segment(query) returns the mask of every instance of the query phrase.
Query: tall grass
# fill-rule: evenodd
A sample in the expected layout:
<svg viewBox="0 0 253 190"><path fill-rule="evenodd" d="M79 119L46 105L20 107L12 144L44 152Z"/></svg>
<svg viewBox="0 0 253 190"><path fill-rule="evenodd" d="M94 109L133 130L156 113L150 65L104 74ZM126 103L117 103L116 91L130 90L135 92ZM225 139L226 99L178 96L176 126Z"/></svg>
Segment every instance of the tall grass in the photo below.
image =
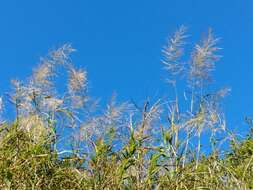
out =
<svg viewBox="0 0 253 190"><path fill-rule="evenodd" d="M186 28L182 26L169 38L163 50L163 66L167 72L166 83L174 89L175 98L170 100L160 99L155 102L145 101L142 107L133 103L116 101L116 95L112 98L104 109L97 109L98 101L89 96L88 74L85 70L74 66L71 59L71 53L75 51L70 44L66 44L59 48L50 52L33 71L32 75L25 81L12 80L12 91L6 96L0 99L0 110L10 112L10 108L3 106L4 101L10 101L15 108L16 118L11 121L1 117L0 132L0 189L116 189L134 189L138 190L151 189L169 189L173 190L186 189L215 189L219 190L242 189L253 189L253 132L249 133L244 139L240 140L226 128L226 123L221 101L229 92L229 88L217 89L212 88L212 73L220 57L218 44L219 39L215 37L211 29L207 33L204 38L194 45L191 52L186 55L184 47L190 45L187 41L188 37ZM230 143L231 147L227 150L220 149L224 143ZM58 85L57 81L65 81L66 86ZM184 89L178 88L178 83L184 85ZM251 125L250 118L246 121Z"/></svg>

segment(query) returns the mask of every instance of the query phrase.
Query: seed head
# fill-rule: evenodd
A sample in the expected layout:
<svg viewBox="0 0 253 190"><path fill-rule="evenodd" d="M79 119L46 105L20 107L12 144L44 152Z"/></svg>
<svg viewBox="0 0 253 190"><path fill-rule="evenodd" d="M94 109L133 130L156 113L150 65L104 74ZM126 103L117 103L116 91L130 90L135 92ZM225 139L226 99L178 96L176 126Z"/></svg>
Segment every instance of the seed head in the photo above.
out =
<svg viewBox="0 0 253 190"><path fill-rule="evenodd" d="M68 88L70 94L74 94L81 91L86 89L87 85L87 72L84 70L80 69L76 69L72 66L69 71L69 75Z"/></svg>

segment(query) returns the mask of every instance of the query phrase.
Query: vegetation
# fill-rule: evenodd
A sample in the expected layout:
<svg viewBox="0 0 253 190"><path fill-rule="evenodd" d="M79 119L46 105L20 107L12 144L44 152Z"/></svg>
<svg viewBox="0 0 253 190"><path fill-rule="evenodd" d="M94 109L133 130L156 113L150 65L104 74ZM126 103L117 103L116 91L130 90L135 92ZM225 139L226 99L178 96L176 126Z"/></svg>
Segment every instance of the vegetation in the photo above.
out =
<svg viewBox="0 0 253 190"><path fill-rule="evenodd" d="M226 128L225 118L222 109L222 100L228 93L230 89L212 90L212 73L219 58L218 39L214 37L211 29L199 43L194 45L193 50L188 57L184 49L188 49L186 27L180 27L169 39L163 50L164 57L163 65L168 73L166 80L175 93L171 100L161 99L155 102L145 101L142 107L130 102L117 103L115 95L104 109L98 109L98 100L89 97L88 90L87 72L74 66L70 56L75 50L68 44L50 52L33 71L33 75L23 82L16 80L12 81L13 90L0 100L0 111L12 115L7 100L15 107L15 120L1 118L0 127L0 189L94 189L99 190L106 189L125 190L164 189L168 190L209 189L225 190L238 189L253 189L253 129L247 136L240 140ZM229 144L231 148L225 149L221 147ZM59 85L63 80L68 86ZM247 118L248 125L252 126L251 120Z"/></svg>

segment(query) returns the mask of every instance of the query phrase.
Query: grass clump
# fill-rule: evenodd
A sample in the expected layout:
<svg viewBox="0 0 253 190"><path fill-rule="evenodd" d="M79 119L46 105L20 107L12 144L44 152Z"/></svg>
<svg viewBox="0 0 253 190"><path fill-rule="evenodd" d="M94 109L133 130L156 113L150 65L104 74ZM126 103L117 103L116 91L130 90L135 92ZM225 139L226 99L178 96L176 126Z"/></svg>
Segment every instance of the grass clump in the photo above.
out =
<svg viewBox="0 0 253 190"><path fill-rule="evenodd" d="M13 90L5 97L15 108L15 119L9 121L2 119L0 127L0 189L92 189L96 190L109 189L121 190L169 189L173 190L206 189L228 190L233 189L253 189L253 133L240 140L227 129L221 102L230 89L212 90L212 73L219 58L218 40L210 29L200 42L193 46L193 50L188 57L184 52L187 38L187 29L181 26L169 40L163 50L164 56L163 65L168 73L167 82L174 89L175 97L167 101L161 99L154 103L146 100L142 106L129 102L118 103L115 95L103 110L96 110L97 100L89 97L88 90L87 72L74 66L69 56L75 51L68 43L50 52L34 70L32 75L24 82L16 80L12 80ZM221 148L224 143L230 143L231 148L225 151ZM66 88L58 85L59 80L66 81ZM2 97L0 103L0 111L4 109ZM184 85L183 92L177 89ZM246 121L251 124L249 117Z"/></svg>

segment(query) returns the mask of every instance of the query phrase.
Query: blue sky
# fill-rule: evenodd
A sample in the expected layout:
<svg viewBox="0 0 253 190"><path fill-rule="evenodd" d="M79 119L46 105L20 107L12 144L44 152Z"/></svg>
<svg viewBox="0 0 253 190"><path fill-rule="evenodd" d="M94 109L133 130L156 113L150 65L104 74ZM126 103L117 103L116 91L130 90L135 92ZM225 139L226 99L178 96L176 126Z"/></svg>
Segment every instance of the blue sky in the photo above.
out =
<svg viewBox="0 0 253 190"><path fill-rule="evenodd" d="M91 95L108 99L115 90L120 98L125 100L132 99L138 101L147 97L158 97L172 93L166 86L163 81L164 74L161 63L161 49L165 43L167 36L182 24L188 27L191 35L189 41L198 40L202 33L207 31L208 27L212 27L216 35L222 38L220 44L223 57L217 65L215 76L217 87L228 86L232 87L232 93L225 101L225 110L230 128L247 129L242 123L245 116L253 116L253 91L252 87L253 71L252 58L253 30L253 0L247 0L154 0L129 0L125 1L115 0L100 1L96 0L23 0L1 0L0 5L0 55L1 59L0 68L0 93L6 92L10 86L9 82L11 78L23 79L29 75L41 56L46 55L47 51L64 43L69 42L78 50L73 57L74 62L79 66L88 69Z"/></svg>

